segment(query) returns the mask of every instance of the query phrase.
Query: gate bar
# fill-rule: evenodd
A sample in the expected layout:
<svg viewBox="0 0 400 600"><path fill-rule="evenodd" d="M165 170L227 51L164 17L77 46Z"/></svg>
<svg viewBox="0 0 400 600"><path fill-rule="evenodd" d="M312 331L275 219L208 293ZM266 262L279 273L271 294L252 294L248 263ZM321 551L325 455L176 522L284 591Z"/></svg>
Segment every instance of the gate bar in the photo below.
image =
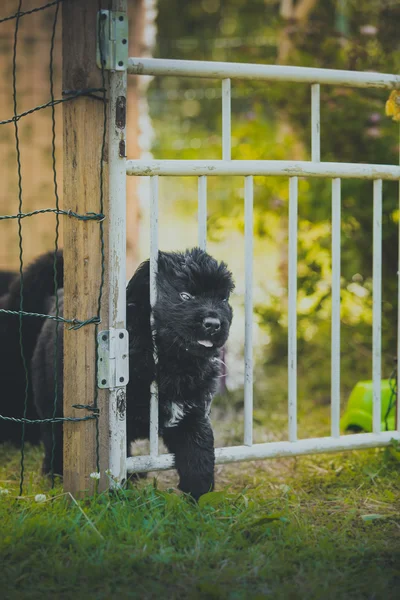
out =
<svg viewBox="0 0 400 600"><path fill-rule="evenodd" d="M332 299L331 326L331 435L334 437L340 437L340 289L341 267L341 180L335 177L332 182L332 274L331 295Z"/></svg>
<svg viewBox="0 0 400 600"><path fill-rule="evenodd" d="M311 129L312 133L311 140L311 150L312 162L320 162L320 84L316 83L311 86Z"/></svg>
<svg viewBox="0 0 400 600"><path fill-rule="evenodd" d="M298 161L241 160L220 161L216 160L134 160L126 160L127 170L127 175L135 175L198 176L202 175L217 176L226 175L231 176L235 175L240 176L254 175L269 176L282 176L317 177L396 180L400 180L400 166L392 165L349 163Z"/></svg>
<svg viewBox="0 0 400 600"><path fill-rule="evenodd" d="M206 250L207 240L207 176L200 176L198 179L198 242L199 246L202 250Z"/></svg>
<svg viewBox="0 0 400 600"><path fill-rule="evenodd" d="M354 434L334 438L330 437L303 439L295 442L284 441L255 444L251 447L245 446L238 446L219 448L215 449L216 464L224 464L241 460L254 460L268 458L273 458L346 451L389 446L393 439L400 441L400 432L394 431L389 431L376 434L372 433ZM157 457L145 456L128 457L127 462L128 472L143 472L155 470L166 470L174 468L174 456L170 454L162 454Z"/></svg>
<svg viewBox="0 0 400 600"><path fill-rule="evenodd" d="M244 354L244 446L251 446L253 443L253 340L252 342L253 334L253 200L254 196L253 179L252 175L245 178L245 331Z"/></svg>
<svg viewBox="0 0 400 600"><path fill-rule="evenodd" d="M230 79L223 79L222 84L222 160L231 160L231 83Z"/></svg>
<svg viewBox="0 0 400 600"><path fill-rule="evenodd" d="M150 299L150 303L152 310L157 300L157 284L158 262L158 176L151 176L150 212ZM157 381L155 380L151 383L150 393L151 391L150 404L150 455L153 457L158 455L158 416L159 412L158 401L158 388ZM157 365L158 359L156 346L154 342L154 318L152 312L150 319L153 337L153 354L155 366Z"/></svg>
<svg viewBox="0 0 400 600"><path fill-rule="evenodd" d="M397 373L396 371L397 378L396 393L397 391L396 406L395 411L397 423L396 424L397 429L400 433L400 416L399 395L398 391L400 379L400 221L399 219L398 232L398 262L397 266L398 286L398 305L397 338ZM398 194L398 205L400 210L400 183L399 181ZM400 161L400 123L398 132L399 138L399 163Z"/></svg>
<svg viewBox="0 0 400 600"><path fill-rule="evenodd" d="M292 82L315 83L355 87L367 87L389 89L400 89L400 76L392 74L383 74L372 72L362 72L346 70L338 70L302 67L224 62L192 61L168 59L129 57L128 62L128 74L143 75L187 76L196 78L233 79L249 79Z"/></svg>
<svg viewBox="0 0 400 600"><path fill-rule="evenodd" d="M382 180L379 179L374 181L373 186L373 365L372 369L373 375L373 432L378 434L381 430L381 344L382 284Z"/></svg>
<svg viewBox="0 0 400 600"><path fill-rule="evenodd" d="M291 177L289 180L289 247L288 252L289 256L288 275L288 406L289 442L295 442L297 438L297 237L298 215L298 177Z"/></svg>
<svg viewBox="0 0 400 600"><path fill-rule="evenodd" d="M109 304L109 328L126 329L126 296L124 292L126 287L126 157L120 151L122 143L126 143L126 113L127 79L126 71L116 71L112 70L109 74L110 87L109 92L109 188L109 263L108 274ZM109 395L109 437L110 441L109 456L109 467L112 476L110 480L111 485L115 482L120 483L126 479L126 435L126 420L125 403L126 387L110 388ZM119 3L118 8L126 14L126 0Z"/></svg>

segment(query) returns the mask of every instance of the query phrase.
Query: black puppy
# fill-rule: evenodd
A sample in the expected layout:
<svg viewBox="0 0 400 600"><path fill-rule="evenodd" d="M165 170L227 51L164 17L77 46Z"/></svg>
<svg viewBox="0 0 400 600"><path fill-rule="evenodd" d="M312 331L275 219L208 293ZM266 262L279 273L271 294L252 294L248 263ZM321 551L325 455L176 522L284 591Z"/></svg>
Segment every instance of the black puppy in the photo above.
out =
<svg viewBox="0 0 400 600"><path fill-rule="evenodd" d="M149 438L150 385L157 378L159 392L159 431L169 451L175 455L175 464L180 477L180 489L196 498L214 488L214 451L213 434L209 418L210 408L220 370L219 350L227 340L232 318L229 296L234 287L232 276L224 263L219 263L204 251L196 248L182 253L159 253L157 284L157 301L153 311L155 339L159 362L155 368L153 357L153 342L150 324L149 277L149 261L143 263L129 282L127 290L127 325L129 333L129 357L130 379L127 389L127 432L128 446L138 438ZM54 388L53 364L55 324L49 321L45 324L38 341L33 360L33 381L36 407L42 419L51 416L53 410ZM62 428L56 425L56 452L54 466L55 472L62 473ZM50 468L52 445L50 427L44 427L45 456L44 471ZM56 415L62 415L62 390L59 390L59 404ZM61 335L59 357L63 356ZM60 308L63 296L60 292Z"/></svg>
<svg viewBox="0 0 400 600"><path fill-rule="evenodd" d="M197 248L183 253L160 253L157 282L157 301L153 312L158 362L156 373L159 390L159 431L169 451L175 455L175 463L180 479L179 488L197 498L214 487L214 453L213 434L209 417L211 402L216 389L220 369L219 350L227 340L232 318L232 310L228 302L230 294L234 287L232 276L224 263L219 263L204 251ZM127 318L130 341L130 379L127 389L127 430L128 440L149 437L149 423L150 385L154 377L153 347L150 326L149 283L149 262L144 262L129 283L127 291Z"/></svg>
<svg viewBox="0 0 400 600"><path fill-rule="evenodd" d="M22 359L20 344L20 320L18 315L10 315L0 311L0 415L17 418L22 418L24 414L25 396L27 392L27 405L26 418L34 420L37 416L33 401L30 365L33 352L41 329L43 325L43 319L31 316L22 316L22 340L24 360ZM49 299L54 292L54 253L50 252L41 256L23 271L23 311L46 315ZM0 298L0 308L13 311L20 311L20 278L18 274L13 277L8 277L11 281L7 293ZM17 445L21 444L22 424L0 419L0 443L7 441ZM40 441L40 431L38 425L30 424L25 427L25 440L35 443ZM61 252L56 254L57 278L57 287L62 286L63 276L63 261ZM25 374L24 361L28 371L28 379Z"/></svg>
<svg viewBox="0 0 400 600"><path fill-rule="evenodd" d="M4 270L0 271L0 298L8 292L9 285L11 284L12 280L16 277L17 273L12 271L11 271Z"/></svg>

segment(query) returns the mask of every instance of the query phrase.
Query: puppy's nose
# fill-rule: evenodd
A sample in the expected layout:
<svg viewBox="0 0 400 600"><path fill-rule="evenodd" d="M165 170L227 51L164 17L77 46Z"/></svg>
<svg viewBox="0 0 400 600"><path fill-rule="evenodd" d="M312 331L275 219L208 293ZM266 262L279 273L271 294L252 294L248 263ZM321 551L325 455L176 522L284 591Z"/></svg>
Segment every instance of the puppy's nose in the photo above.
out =
<svg viewBox="0 0 400 600"><path fill-rule="evenodd" d="M203 327L206 331L207 333L212 334L220 330L221 324L220 319L211 317L207 317L203 319Z"/></svg>

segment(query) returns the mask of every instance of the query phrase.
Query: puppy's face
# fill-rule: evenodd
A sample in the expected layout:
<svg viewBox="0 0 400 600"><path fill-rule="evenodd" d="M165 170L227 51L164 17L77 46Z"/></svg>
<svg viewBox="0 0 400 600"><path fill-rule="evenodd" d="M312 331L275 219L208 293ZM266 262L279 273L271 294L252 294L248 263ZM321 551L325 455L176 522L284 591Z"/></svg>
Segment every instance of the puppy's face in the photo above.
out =
<svg viewBox="0 0 400 600"><path fill-rule="evenodd" d="M232 319L232 309L229 303L229 296L234 287L232 276L224 263L219 263L204 251L197 248L183 253L160 253L157 281L157 301L154 310L154 319L159 341L167 348L183 348L188 352L197 356L214 355L216 349L222 347L227 340Z"/></svg>

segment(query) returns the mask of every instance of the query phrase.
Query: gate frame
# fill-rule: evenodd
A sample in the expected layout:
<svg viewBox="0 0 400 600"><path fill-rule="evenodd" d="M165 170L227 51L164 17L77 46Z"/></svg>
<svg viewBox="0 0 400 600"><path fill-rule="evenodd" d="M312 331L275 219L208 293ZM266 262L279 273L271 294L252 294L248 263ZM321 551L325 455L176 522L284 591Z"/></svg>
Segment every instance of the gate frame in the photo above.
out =
<svg viewBox="0 0 400 600"><path fill-rule="evenodd" d="M130 57L122 70L94 70L95 48L93 25L97 9L91 0L63 3L63 52L79 54L80 62L74 59L75 66L86 67L86 87L90 87L92 75L97 83L100 75L108 93L107 124L108 153L104 157L103 187L106 213L105 258L106 295L102 304L102 317L109 329L125 329L126 309L126 175L151 176L150 303L155 304L158 248L158 177L163 175L198 176L199 247L206 248L207 214L207 176L232 175L244 177L245 199L245 248L246 266L245 327L244 445L215 449L216 463L221 463L386 446L394 439L400 441L400 411L398 411L396 431L381 432L381 399L380 395L381 353L382 180L400 180L400 166L320 162L320 84L389 89L400 89L400 76L384 74L284 66L139 58ZM289 387L288 410L289 424L288 441L253 444L252 269L253 239L253 178L257 175L281 175L289 178L289 293L288 369ZM297 440L297 356L296 337L298 177L322 177L332 178L332 367L331 436ZM373 333L373 433L341 436L339 428L340 408L340 178L372 179L374 183ZM127 74L187 76L222 80L222 160L185 161L173 160L126 160L125 111L120 109L127 97ZM250 79L308 83L311 87L311 161L231 161L231 79ZM158 455L158 406L157 387L154 383L151 392L150 421L150 455L126 457L126 385L99 391L101 488L124 483L126 473L168 469L174 466L173 454ZM90 394L90 385L81 382L89 379L87 369L92 355L93 339L85 335L85 342L78 345L68 342L65 354L65 415L68 415L77 394ZM75 437L74 453L66 452L66 460L79 462L80 470L64 480L69 491L78 492L90 487L89 475L93 462L95 442L92 423L82 422L70 428L68 435ZM87 263L89 247L83 242L75 248L66 248L66 260L71 274L71 256L75 257L80 281L85 274L93 283L98 276L90 272ZM71 151L77 162L83 160L86 172L95 167L81 151L88 148L83 125L79 134L81 147L65 145L64 164L69 167L72 182L76 174L71 167ZM82 176L78 188L71 188L66 168L64 172L65 206L69 208L74 196L86 198L85 182ZM79 367L79 387L71 385L76 353L87 358ZM112 0L112 10L126 14L126 0ZM82 98L79 103L69 104L90 114L89 98ZM71 19L71 14L78 6L87 17L83 21ZM94 136L99 120L94 119L84 127L90 127ZM82 202L75 210L83 214L87 208ZM90 53L89 67L81 57ZM95 235L92 247L97 249L98 239ZM84 223L84 227L88 232L93 225ZM396 345L400 356L400 334ZM82 88L82 81L70 87ZM102 469L109 468L107 480ZM70 110L64 103L64 116ZM90 447L90 460L85 456Z"/></svg>
<svg viewBox="0 0 400 600"><path fill-rule="evenodd" d="M392 90L400 88L400 76L388 74L284 66L142 58L131 57L128 61L128 74L159 76L183 76L219 79L222 84L222 160L126 160L126 175L151 176L151 257L158 253L157 230L158 177L163 175L184 176L198 176L199 243L204 249L206 236L206 212L207 176L227 175L244 177L245 199L245 245L246 269L245 318L244 445L215 449L216 464L240 461L387 446L394 440L400 441L400 411L397 412L397 431L381 432L381 288L382 266L382 180L400 180L400 166L350 163L329 163L320 161L320 84L365 88L370 87ZM252 247L253 179L256 175L289 177L289 260L288 307L289 313L288 346L288 441L253 444L252 409L253 405L252 356ZM296 309L297 287L297 235L298 179L300 177L329 177L332 181L332 253L331 436L297 440L297 314ZM341 178L373 179L373 368L373 432L340 436L340 228ZM311 161L231 160L231 79L255 79L269 81L302 82L311 84ZM151 441L149 456L128 457L126 463L128 472L173 469L174 461L172 454L158 455L157 445ZM153 405L150 429L150 441L157 437ZM151 270L151 286L155 286L156 265ZM400 355L400 316L399 312L397 346ZM399 311L400 307L400 288L399 284Z"/></svg>

